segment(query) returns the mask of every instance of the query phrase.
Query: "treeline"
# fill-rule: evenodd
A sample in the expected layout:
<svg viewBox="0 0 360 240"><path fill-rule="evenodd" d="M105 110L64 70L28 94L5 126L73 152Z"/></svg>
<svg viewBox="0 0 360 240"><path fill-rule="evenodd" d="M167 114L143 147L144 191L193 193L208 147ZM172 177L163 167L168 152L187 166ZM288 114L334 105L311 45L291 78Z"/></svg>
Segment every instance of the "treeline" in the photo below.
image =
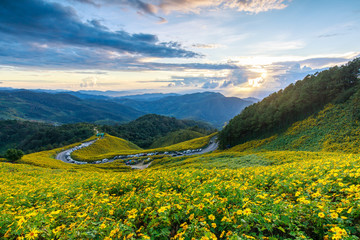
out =
<svg viewBox="0 0 360 240"><path fill-rule="evenodd" d="M198 132L204 134L210 134L216 130L208 123L190 120L180 120L172 117L168 117L154 114L148 114L126 124L112 126L106 125L100 126L99 129L111 135L119 137L130 141L143 148L149 148L158 138L166 136L168 133L176 131L182 129L187 129Z"/></svg>
<svg viewBox="0 0 360 240"><path fill-rule="evenodd" d="M303 119L321 110L326 104L331 103L335 104L344 102L350 98L359 88L359 80L360 58L358 58L341 67L337 66L313 75L308 75L302 80L290 85L284 89L272 94L258 103L252 105L244 109L242 113L233 118L229 123L219 134L219 142L220 148L225 148L234 146L250 140L264 138L283 131L293 123ZM354 109L354 114L358 114L358 110Z"/></svg>
<svg viewBox="0 0 360 240"><path fill-rule="evenodd" d="M7 149L12 148L20 149L26 153L36 152L60 147L81 141L94 135L94 125L85 123L68 124L57 126L45 123L25 121L13 120L0 120L0 155L4 155Z"/></svg>

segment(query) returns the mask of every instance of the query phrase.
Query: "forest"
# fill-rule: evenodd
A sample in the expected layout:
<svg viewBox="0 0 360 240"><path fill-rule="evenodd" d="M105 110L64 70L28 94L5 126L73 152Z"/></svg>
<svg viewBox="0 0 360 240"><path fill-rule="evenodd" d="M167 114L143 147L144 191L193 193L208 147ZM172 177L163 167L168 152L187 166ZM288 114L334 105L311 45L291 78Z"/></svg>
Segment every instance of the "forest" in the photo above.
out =
<svg viewBox="0 0 360 240"><path fill-rule="evenodd" d="M232 119L229 123L219 134L219 146L223 149L231 147L252 140L265 138L283 132L292 124L320 111L328 104L339 104L345 102L351 97L358 98L359 85L360 79L359 80L360 58L358 58L340 67L336 66L322 72L309 75L284 89L272 94L261 101L246 108L238 115ZM359 108L353 107L353 117L360 120L360 115Z"/></svg>

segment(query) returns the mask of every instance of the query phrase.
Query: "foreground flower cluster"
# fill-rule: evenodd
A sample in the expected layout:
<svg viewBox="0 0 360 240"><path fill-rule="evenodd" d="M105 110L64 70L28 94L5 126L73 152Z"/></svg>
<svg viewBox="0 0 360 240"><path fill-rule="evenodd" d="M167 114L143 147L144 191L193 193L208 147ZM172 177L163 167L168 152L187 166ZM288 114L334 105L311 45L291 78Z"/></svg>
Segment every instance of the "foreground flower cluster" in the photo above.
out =
<svg viewBox="0 0 360 240"><path fill-rule="evenodd" d="M139 172L115 173L88 172L77 170L54 170L17 164L0 163L0 238L5 239L232 239L359 239L360 229L360 158L352 157L341 159L307 160L275 166L241 168L236 170L224 169L203 170L195 169L159 170L147 170Z"/></svg>

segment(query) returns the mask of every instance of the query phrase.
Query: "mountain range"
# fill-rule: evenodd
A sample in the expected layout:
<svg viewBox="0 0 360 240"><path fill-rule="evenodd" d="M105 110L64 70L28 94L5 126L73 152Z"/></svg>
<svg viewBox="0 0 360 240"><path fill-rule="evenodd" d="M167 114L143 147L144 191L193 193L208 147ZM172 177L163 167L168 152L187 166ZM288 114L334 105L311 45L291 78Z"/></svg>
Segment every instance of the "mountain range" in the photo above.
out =
<svg viewBox="0 0 360 240"><path fill-rule="evenodd" d="M136 119L141 116L152 113L184 119L200 120L210 123L215 127L220 128L229 120L238 114L246 107L257 101L254 99L249 99L245 100L234 97L226 97L220 93L208 92L180 95L172 93L170 94L151 94L133 95L117 97L111 97L109 94L101 95L99 90L94 93L85 91L71 92L62 92L58 90L54 90L43 92L36 90L0 89L0 118L7 119L33 120L63 124L64 123L84 122L107 123L124 123ZM115 92L111 92L113 96L118 96Z"/></svg>

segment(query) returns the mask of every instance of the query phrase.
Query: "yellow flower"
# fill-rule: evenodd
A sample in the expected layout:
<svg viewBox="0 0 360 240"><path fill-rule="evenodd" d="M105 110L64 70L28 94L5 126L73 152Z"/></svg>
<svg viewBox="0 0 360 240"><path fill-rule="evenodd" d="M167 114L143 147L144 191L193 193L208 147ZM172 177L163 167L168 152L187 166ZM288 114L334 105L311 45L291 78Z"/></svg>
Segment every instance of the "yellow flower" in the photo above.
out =
<svg viewBox="0 0 360 240"><path fill-rule="evenodd" d="M209 219L213 221L215 220L215 216L212 214L208 216Z"/></svg>
<svg viewBox="0 0 360 240"><path fill-rule="evenodd" d="M338 214L335 212L334 212L330 214L330 217L334 219L338 218Z"/></svg>
<svg viewBox="0 0 360 240"><path fill-rule="evenodd" d="M250 215L252 213L250 208L245 208L247 209L243 210L243 214L246 215Z"/></svg>
<svg viewBox="0 0 360 240"><path fill-rule="evenodd" d="M27 235L26 233L26 237L25 235L26 239L31 239L29 240L36 239L38 236L39 231L35 229L31 230Z"/></svg>
<svg viewBox="0 0 360 240"><path fill-rule="evenodd" d="M211 227L214 228L218 227L217 226L216 223L211 223Z"/></svg>
<svg viewBox="0 0 360 240"><path fill-rule="evenodd" d="M100 229L105 229L106 228L106 224L104 223L103 222L100 226Z"/></svg>
<svg viewBox="0 0 360 240"><path fill-rule="evenodd" d="M112 215L114 214L114 210L109 210L109 214Z"/></svg>
<svg viewBox="0 0 360 240"><path fill-rule="evenodd" d="M324 218L325 216L326 215L322 212L318 213L318 215L320 218Z"/></svg>

